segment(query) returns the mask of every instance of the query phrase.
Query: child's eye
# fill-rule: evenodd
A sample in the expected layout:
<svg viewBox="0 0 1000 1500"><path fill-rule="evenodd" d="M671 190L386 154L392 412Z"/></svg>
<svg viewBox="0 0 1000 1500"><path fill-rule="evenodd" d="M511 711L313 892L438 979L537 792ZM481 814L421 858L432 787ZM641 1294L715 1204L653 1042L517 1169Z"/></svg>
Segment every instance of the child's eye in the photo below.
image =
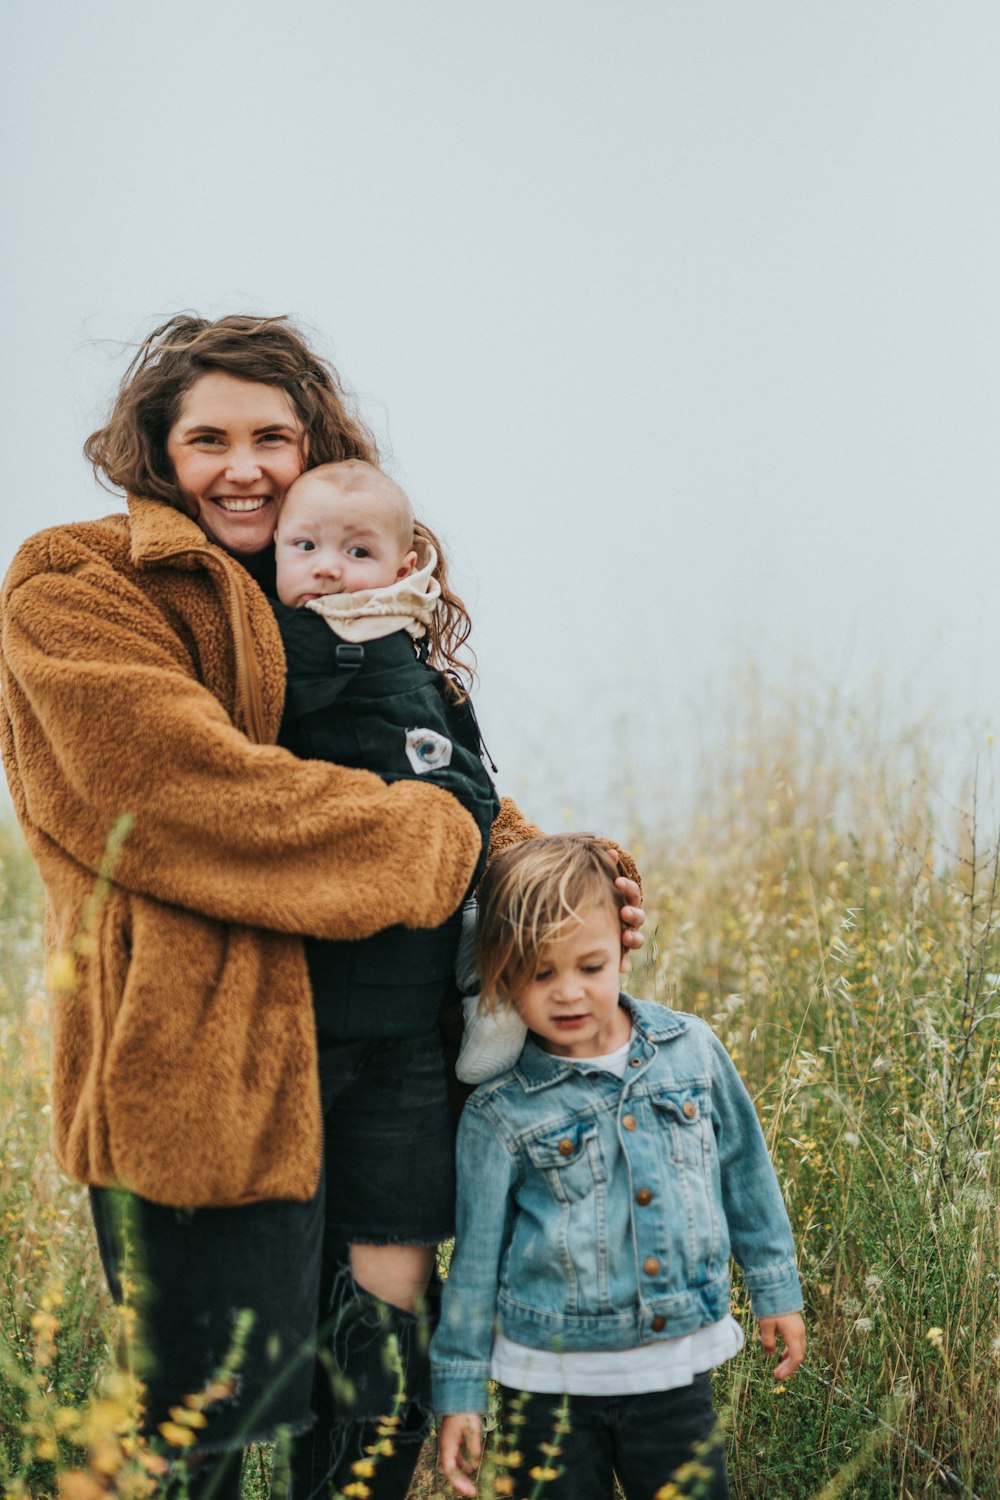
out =
<svg viewBox="0 0 1000 1500"><path fill-rule="evenodd" d="M293 548L302 552L310 552L316 548L314 542L308 539L297 539L292 544Z"/></svg>
<svg viewBox="0 0 1000 1500"><path fill-rule="evenodd" d="M545 969L537 972L535 976L535 983L544 982L552 977L552 969Z"/></svg>
<svg viewBox="0 0 1000 1500"><path fill-rule="evenodd" d="M355 558L362 559L366 558L370 556L369 550L366 547L358 545L347 549L347 555Z"/></svg>
<svg viewBox="0 0 1000 1500"><path fill-rule="evenodd" d="M605 966L603 962L593 963L582 966L585 973L590 974L596 974L601 972Z"/></svg>

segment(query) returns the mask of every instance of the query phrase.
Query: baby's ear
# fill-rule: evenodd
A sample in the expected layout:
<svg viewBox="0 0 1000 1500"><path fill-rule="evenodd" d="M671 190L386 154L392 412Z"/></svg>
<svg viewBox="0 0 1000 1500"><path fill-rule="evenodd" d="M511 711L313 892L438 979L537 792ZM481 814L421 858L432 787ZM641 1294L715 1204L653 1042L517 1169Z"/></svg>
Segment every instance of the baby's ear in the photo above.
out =
<svg viewBox="0 0 1000 1500"><path fill-rule="evenodd" d="M412 573L417 561L417 554L414 550L406 554L401 565L397 571L397 582Z"/></svg>

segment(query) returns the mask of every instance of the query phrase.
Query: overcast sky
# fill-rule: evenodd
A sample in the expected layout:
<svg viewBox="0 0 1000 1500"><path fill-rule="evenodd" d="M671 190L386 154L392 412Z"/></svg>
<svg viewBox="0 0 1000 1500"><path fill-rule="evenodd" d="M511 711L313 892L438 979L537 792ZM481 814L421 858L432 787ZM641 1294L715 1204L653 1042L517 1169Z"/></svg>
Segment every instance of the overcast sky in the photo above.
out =
<svg viewBox="0 0 1000 1500"><path fill-rule="evenodd" d="M641 799L658 808L721 729L733 671L750 658L776 687L812 680L864 697L878 673L890 702L912 717L929 711L955 757L968 762L1000 717L997 580L1000 557L1000 6L989 0L478 0L8 0L0 22L4 314L0 435L11 481L0 519L0 568L29 531L116 508L93 484L79 445L102 418L125 361L121 346L178 309L293 314L343 373L416 507L449 543L457 584L472 608L483 725L502 778L532 814L609 827L626 737Z"/></svg>

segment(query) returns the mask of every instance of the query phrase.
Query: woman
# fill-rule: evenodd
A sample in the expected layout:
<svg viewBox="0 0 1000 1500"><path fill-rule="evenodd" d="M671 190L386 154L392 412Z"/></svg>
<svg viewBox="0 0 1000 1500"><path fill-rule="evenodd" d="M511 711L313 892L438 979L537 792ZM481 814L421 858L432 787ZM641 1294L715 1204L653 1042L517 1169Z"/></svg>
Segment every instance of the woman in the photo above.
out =
<svg viewBox="0 0 1000 1500"><path fill-rule="evenodd" d="M284 491L304 468L344 458L377 459L373 438L349 411L339 379L285 320L230 317L211 322L178 315L145 340L125 375L109 420L84 447L98 475L127 491L128 514L52 529L23 544L3 585L2 749L16 809L47 886L53 966L53 1119L57 1161L90 1187L100 1250L116 1299L129 1289L136 1252L145 1264L143 1318L149 1351L146 1424L153 1433L182 1396L208 1393L190 1492L238 1496L240 1447L291 1430L294 1500L345 1485L381 1436L374 1421L396 1397L396 1439L379 1453L372 1494L403 1497L428 1420L419 1306L438 1240L450 1231L450 1137L440 1055L426 1049L415 1060L337 1056L325 1070L325 1102L338 1096L338 1131L325 1152L315 1033L302 937L359 938L388 926L435 927L462 901L481 848L478 830L458 802L437 788L295 758L275 745L284 691L284 660L273 612L273 532ZM384 1224L359 1244L338 1218L343 1171L383 1190ZM426 1097L427 1125L419 1141L393 1135L393 1101L400 1086ZM538 833L506 802L493 829L493 848ZM328 1354L313 1365L317 1323L351 1389L330 1386Z"/></svg>

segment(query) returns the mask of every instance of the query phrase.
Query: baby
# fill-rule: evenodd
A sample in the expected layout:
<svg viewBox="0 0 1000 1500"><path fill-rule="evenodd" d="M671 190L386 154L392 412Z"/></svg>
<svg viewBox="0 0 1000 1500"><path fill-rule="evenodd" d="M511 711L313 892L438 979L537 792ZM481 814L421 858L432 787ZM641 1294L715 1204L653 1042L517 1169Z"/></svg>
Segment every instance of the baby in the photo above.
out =
<svg viewBox="0 0 1000 1500"><path fill-rule="evenodd" d="M348 461L308 470L288 489L279 518L275 536L278 599L293 608L309 604L332 623L342 618L353 621L371 604L373 590L390 588L412 577L418 558L413 546L414 519L406 493L380 470L359 461ZM415 581L392 597L412 599L425 592L434 564L420 571ZM371 617L386 621L382 636L400 628L390 608ZM434 579L431 606L441 592Z"/></svg>
<svg viewBox="0 0 1000 1500"><path fill-rule="evenodd" d="M464 636L455 629L455 617L468 621L463 605L448 589L444 568L425 530L416 526L408 498L396 483L372 464L348 459L307 470L291 485L284 499L275 534L277 616L287 663L286 700L278 743L300 756L373 771L387 781L418 778L456 796L479 823L484 850L475 878L481 873L499 801L481 759L478 727L467 696L455 682L456 650ZM438 930L388 928L360 941L306 940L320 1044L423 1034L436 1025L440 1008L454 996L454 966L461 925L460 911Z"/></svg>

